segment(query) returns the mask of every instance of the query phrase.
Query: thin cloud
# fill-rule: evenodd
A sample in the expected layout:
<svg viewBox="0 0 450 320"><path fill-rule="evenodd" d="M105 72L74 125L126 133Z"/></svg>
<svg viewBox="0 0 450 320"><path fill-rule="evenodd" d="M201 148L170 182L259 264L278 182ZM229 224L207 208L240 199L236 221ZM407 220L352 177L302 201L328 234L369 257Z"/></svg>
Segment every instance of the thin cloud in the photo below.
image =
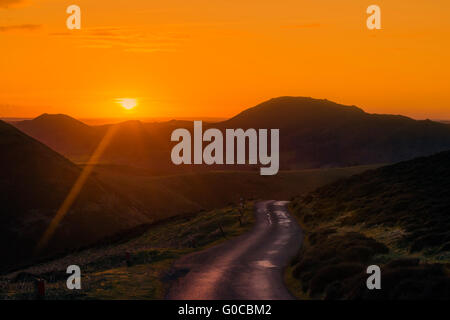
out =
<svg viewBox="0 0 450 320"><path fill-rule="evenodd" d="M0 32L19 31L34 31L42 27L40 26L42 25L32 24L23 24L21 25L16 25L4 26L0 26Z"/></svg>
<svg viewBox="0 0 450 320"><path fill-rule="evenodd" d="M21 4L26 2L26 0L0 0L0 8L9 8L16 5Z"/></svg>
<svg viewBox="0 0 450 320"><path fill-rule="evenodd" d="M132 28L102 27L100 28L94 28L84 29L74 32L51 33L50 35L60 37L66 37L78 41L80 47L85 48L105 49L110 48L118 48L128 52L145 52L149 53L156 52L171 52L175 51L180 42L188 37L182 34L172 33L162 34L148 33Z"/></svg>
<svg viewBox="0 0 450 320"><path fill-rule="evenodd" d="M307 23L303 24L295 24L285 25L284 28L295 29L304 29L317 28L321 27L321 24L317 23Z"/></svg>

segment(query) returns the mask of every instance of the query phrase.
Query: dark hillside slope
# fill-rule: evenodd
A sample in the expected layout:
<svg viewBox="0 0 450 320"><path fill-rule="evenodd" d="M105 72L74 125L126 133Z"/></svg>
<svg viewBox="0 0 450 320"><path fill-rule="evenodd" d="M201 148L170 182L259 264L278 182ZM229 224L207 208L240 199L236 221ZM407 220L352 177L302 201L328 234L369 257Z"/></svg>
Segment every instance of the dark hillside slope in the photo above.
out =
<svg viewBox="0 0 450 320"><path fill-rule="evenodd" d="M334 219L345 213L346 217L342 221L343 226L363 223L369 226L382 225L402 227L408 235L403 239L411 251L416 251L432 245L450 249L450 152L443 152L432 156L420 158L373 170L337 182L319 189L307 197L316 215L311 216L312 221L322 222L329 219Z"/></svg>
<svg viewBox="0 0 450 320"><path fill-rule="evenodd" d="M313 296L320 296L332 299L347 298L417 299L422 298L449 299L450 292L450 152L446 151L432 156L419 158L369 171L332 183L293 201L292 207L303 223L307 234L304 248L293 265L293 277L302 283L302 290ZM365 268L371 264L381 265L382 274L382 290L368 291L365 284L366 277Z"/></svg>
<svg viewBox="0 0 450 320"><path fill-rule="evenodd" d="M66 156L77 157L92 153L95 149L104 133L104 130L96 130L92 127L67 115L61 114L43 114L34 119L21 121L11 123L16 127L28 135L40 141L59 153Z"/></svg>
<svg viewBox="0 0 450 320"><path fill-rule="evenodd" d="M29 262L33 259L32 253L37 243L80 174L81 169L47 147L24 134L10 125L0 121L0 149L1 153L0 162L0 250L2 254L0 265L1 269ZM149 221L132 203L113 192L94 178L89 178L81 190L78 198L60 225L43 255L53 254L65 250L90 244L102 238Z"/></svg>

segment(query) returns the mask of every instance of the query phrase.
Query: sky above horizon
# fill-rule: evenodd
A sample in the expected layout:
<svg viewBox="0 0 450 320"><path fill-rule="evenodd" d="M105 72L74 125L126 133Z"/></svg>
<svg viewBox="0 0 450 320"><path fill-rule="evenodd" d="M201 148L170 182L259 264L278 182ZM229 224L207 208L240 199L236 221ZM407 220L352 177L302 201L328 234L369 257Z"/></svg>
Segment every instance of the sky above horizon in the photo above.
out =
<svg viewBox="0 0 450 320"><path fill-rule="evenodd" d="M355 105L371 113L403 114L414 118L450 119L450 41L450 2L446 0L427 2L420 0L375 1L349 0L334 1L272 0L117 0L113 1L101 0L0 0L0 117L33 117L43 113L64 113L79 118L103 118L112 117L135 118L164 117L229 117L270 98L281 96L304 96L327 99L347 105ZM73 3L81 7L82 30L66 29L66 8ZM366 8L372 4L380 5L382 30L367 30L366 25ZM129 111L116 102L127 98L137 100L138 105Z"/></svg>

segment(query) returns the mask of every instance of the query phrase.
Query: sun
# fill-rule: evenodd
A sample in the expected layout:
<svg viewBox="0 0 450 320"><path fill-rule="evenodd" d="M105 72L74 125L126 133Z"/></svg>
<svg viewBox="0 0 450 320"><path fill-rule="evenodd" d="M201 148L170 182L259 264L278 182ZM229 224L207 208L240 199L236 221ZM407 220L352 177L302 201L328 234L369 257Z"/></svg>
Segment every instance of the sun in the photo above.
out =
<svg viewBox="0 0 450 320"><path fill-rule="evenodd" d="M121 105L124 109L129 110L130 110L137 106L137 100L132 98L118 98L120 99L116 99L116 102Z"/></svg>

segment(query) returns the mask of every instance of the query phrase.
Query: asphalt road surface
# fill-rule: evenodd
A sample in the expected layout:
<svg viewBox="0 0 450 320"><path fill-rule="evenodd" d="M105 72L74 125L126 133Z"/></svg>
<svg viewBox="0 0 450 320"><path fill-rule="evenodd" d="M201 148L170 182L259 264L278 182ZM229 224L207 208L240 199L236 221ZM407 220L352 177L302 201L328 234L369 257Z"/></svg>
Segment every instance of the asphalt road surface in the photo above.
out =
<svg viewBox="0 0 450 320"><path fill-rule="evenodd" d="M167 295L168 299L212 300L217 299L272 299L294 299L283 283L283 270L300 248L303 237L301 230L295 219L288 213L286 201L261 201L256 204L256 222L252 230L238 237L211 248L185 256L176 262L174 267L181 275L172 285Z"/></svg>

